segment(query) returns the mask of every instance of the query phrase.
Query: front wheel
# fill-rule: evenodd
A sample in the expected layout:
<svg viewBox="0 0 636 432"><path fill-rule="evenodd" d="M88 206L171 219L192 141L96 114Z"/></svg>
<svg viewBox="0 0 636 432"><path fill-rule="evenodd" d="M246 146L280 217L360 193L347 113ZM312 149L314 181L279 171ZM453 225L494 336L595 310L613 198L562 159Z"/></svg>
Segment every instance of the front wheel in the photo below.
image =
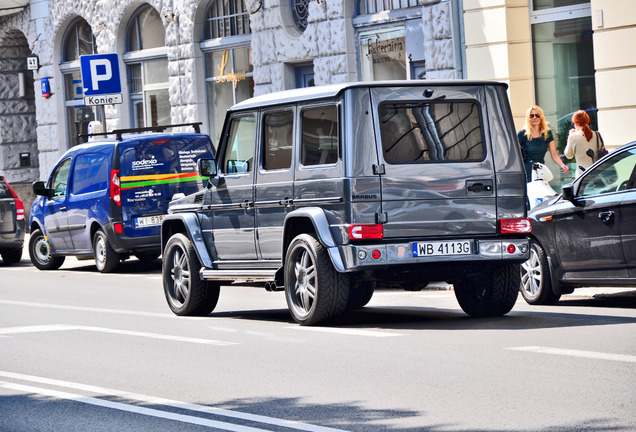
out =
<svg viewBox="0 0 636 432"><path fill-rule="evenodd" d="M30 258L35 267L41 270L56 270L65 262L65 256L57 256L53 255L47 239L40 229L35 229L31 234L29 242L29 252Z"/></svg>
<svg viewBox="0 0 636 432"><path fill-rule="evenodd" d="M454 283L455 294L462 310L472 317L489 317L505 315L512 309L518 296L518 289L520 281L520 272L518 264L502 264L488 269L481 273Z"/></svg>
<svg viewBox="0 0 636 432"><path fill-rule="evenodd" d="M534 240L531 240L530 258L521 265L521 275L520 292L527 303L533 305L547 305L557 303L561 296L556 294L552 291L551 277L546 254L540 244Z"/></svg>
<svg viewBox="0 0 636 432"><path fill-rule="evenodd" d="M94 257L97 269L101 272L106 273L112 272L119 265L120 259L120 255L113 250L105 233L100 229L95 234L93 240L93 245Z"/></svg>
<svg viewBox="0 0 636 432"><path fill-rule="evenodd" d="M214 310L218 301L220 290L220 284L215 282L207 282L201 279L199 273L201 265L190 239L184 235L179 233L172 236L167 243L163 255L162 274L164 293L169 306L173 313L180 316L194 316L207 315Z"/></svg>
<svg viewBox="0 0 636 432"><path fill-rule="evenodd" d="M336 271L329 258L326 250L313 234L301 234L294 238L287 251L285 258L285 272L284 270L286 300L293 319L301 325L315 325L323 322L346 311L349 295L349 279Z"/></svg>

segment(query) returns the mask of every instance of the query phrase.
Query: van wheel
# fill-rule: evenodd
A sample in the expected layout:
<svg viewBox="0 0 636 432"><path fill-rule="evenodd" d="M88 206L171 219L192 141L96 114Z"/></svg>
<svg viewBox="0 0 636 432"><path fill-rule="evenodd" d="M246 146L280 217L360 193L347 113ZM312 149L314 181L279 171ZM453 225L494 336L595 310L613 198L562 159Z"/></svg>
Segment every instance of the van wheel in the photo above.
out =
<svg viewBox="0 0 636 432"><path fill-rule="evenodd" d="M166 299L170 308L174 314L181 316L194 316L207 315L214 310L218 301L220 290L220 284L215 282L207 282L201 279L199 273L201 265L190 239L185 235L178 233L171 237L167 243L163 254L162 271L163 286Z"/></svg>
<svg viewBox="0 0 636 432"><path fill-rule="evenodd" d="M539 243L534 240L531 240L530 258L521 265L521 275L520 292L527 303L533 305L544 305L555 304L560 299L560 295L554 294L551 282L551 276L545 252Z"/></svg>
<svg viewBox="0 0 636 432"><path fill-rule="evenodd" d="M285 256L285 268L284 273L286 300L293 319L301 325L315 325L323 322L346 311L350 285L349 278L337 272L333 266L325 249L313 234L300 234L292 241Z"/></svg>
<svg viewBox="0 0 636 432"><path fill-rule="evenodd" d="M459 304L465 313L473 317L489 317L505 315L512 309L518 296L518 289L520 282L520 272L518 264L502 264L491 268L477 275L457 281L454 285L455 294Z"/></svg>
<svg viewBox="0 0 636 432"><path fill-rule="evenodd" d="M93 245L94 257L97 269L103 273L107 273L111 272L119 265L120 257L112 248L105 233L101 229L95 232L93 240Z"/></svg>
<svg viewBox="0 0 636 432"><path fill-rule="evenodd" d="M140 254L135 254L135 255L139 261L146 262L150 262L155 260L159 257L159 253L138 253Z"/></svg>
<svg viewBox="0 0 636 432"><path fill-rule="evenodd" d="M18 263L21 259L23 248L17 249L4 249L0 251L0 255L1 255L4 262L6 265Z"/></svg>
<svg viewBox="0 0 636 432"><path fill-rule="evenodd" d="M41 270L55 270L61 267L65 260L65 256L56 256L51 253L50 247L46 238L40 230L36 229L31 234L29 242L29 252L30 258L35 267Z"/></svg>

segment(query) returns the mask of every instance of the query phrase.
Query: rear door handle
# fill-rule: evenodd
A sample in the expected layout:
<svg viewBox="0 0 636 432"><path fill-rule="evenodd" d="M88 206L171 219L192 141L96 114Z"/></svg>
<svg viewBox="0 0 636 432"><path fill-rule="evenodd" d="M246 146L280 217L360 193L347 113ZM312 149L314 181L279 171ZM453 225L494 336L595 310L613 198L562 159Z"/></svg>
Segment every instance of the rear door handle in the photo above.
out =
<svg viewBox="0 0 636 432"><path fill-rule="evenodd" d="M611 222L614 218L615 213L612 211L605 211L599 213L599 218L600 218L602 222L607 223L607 222Z"/></svg>
<svg viewBox="0 0 636 432"><path fill-rule="evenodd" d="M62 206L61 208L60 206L60 211L65 211L68 209L64 206Z"/></svg>

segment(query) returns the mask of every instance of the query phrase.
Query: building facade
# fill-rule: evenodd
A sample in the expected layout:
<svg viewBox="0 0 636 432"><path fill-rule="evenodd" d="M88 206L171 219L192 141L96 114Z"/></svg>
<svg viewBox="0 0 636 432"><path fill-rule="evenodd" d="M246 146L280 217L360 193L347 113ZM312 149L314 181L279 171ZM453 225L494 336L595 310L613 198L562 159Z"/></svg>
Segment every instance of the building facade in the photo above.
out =
<svg viewBox="0 0 636 432"><path fill-rule="evenodd" d="M107 3L95 0L23 0L24 6L10 11L0 2L0 54L0 170L29 202L31 181L45 179L62 152L84 140L77 135L87 132L90 121L99 120L107 130L200 121L216 143L227 107L251 96L290 88L362 80L407 79L479 79L507 81L516 122L520 128L528 105L541 104L555 130L567 127L568 115L580 108L589 110L610 149L635 138L627 127L636 110L636 57L626 48L636 41L636 11L628 6L631 0L112 0ZM123 103L100 106L86 106L79 60L82 55L118 53Z"/></svg>

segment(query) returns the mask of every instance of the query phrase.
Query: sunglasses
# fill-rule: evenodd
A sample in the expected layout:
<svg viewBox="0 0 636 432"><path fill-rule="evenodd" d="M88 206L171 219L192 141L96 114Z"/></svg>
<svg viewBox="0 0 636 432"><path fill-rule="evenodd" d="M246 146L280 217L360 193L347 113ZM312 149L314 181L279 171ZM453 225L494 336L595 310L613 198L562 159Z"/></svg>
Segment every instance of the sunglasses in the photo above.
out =
<svg viewBox="0 0 636 432"><path fill-rule="evenodd" d="M538 114L529 114L529 118L540 118L540 115Z"/></svg>

